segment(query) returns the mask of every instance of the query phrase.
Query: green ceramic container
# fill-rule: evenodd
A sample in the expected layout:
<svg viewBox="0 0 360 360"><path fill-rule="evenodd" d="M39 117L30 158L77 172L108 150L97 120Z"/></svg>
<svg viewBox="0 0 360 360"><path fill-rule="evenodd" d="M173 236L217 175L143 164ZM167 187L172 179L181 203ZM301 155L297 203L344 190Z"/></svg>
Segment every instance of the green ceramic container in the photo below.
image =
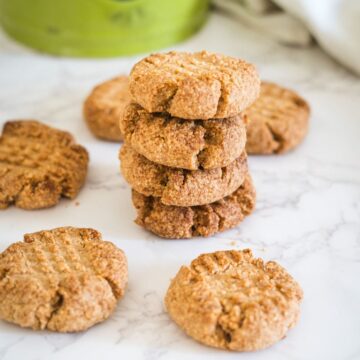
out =
<svg viewBox="0 0 360 360"><path fill-rule="evenodd" d="M165 47L189 37L201 27L207 19L209 0L0 0L0 23L8 34L20 42L41 51L58 55L88 57L106 57L120 55L128 55Z"/></svg>

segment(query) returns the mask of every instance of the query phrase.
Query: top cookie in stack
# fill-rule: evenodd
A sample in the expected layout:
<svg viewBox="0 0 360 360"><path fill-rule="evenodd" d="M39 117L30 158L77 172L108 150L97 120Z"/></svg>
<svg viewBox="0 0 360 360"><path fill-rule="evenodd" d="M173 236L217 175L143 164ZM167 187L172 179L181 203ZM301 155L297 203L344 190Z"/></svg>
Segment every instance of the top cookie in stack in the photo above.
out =
<svg viewBox="0 0 360 360"><path fill-rule="evenodd" d="M260 81L254 66L242 60L203 51L195 54L174 52L150 55L135 65L131 72L129 85L132 102L125 108L120 126L126 142L120 153L122 173L133 188L133 202L138 211L137 223L163 237L181 238L199 235L207 236L234 226L250 213L254 206L255 194L247 169L247 161L245 149L246 129L240 113L250 105L257 98L260 88Z"/></svg>
<svg viewBox="0 0 360 360"><path fill-rule="evenodd" d="M175 117L194 120L199 119L205 120L213 118L221 119L237 115L251 104L258 97L260 89L260 81L254 66L242 60L218 54L203 51L196 53L174 52L151 55L135 65L131 72L130 79L130 93L133 101L137 103L150 113L157 112L165 112Z"/></svg>

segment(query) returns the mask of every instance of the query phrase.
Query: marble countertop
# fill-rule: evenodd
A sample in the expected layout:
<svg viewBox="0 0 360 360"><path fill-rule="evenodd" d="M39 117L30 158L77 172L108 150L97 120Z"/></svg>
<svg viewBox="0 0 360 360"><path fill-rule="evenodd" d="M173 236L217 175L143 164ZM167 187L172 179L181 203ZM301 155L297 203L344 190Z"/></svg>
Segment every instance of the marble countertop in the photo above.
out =
<svg viewBox="0 0 360 360"><path fill-rule="evenodd" d="M0 321L0 359L90 359L109 358L143 360L173 359L190 360L202 358L256 360L309 359L360 359L360 80L328 57L315 45L308 48L294 48L278 45L267 37L221 15L213 15L204 30L188 41L173 48L183 50L206 49L244 58L256 64L263 79L272 80L298 90L310 103L312 108L310 132L304 143L294 152L282 156L250 157L249 161L258 194L257 210L237 228L208 239L197 238L190 240L163 240L144 231L133 223L135 212L130 201L130 189L119 173L118 144L102 142L93 138L82 120L81 103L93 85L119 73L127 73L138 57L103 60L83 60L52 57L36 54L10 41L0 32L0 120L33 118L73 133L78 141L88 149L91 159L86 185L75 201L64 200L55 208L32 212L11 208L0 213L0 252L13 242L21 240L24 233L66 225L92 227L102 232L104 237L125 250L129 261L129 285L126 295L111 318L85 332L77 334L58 334L47 332L36 332ZM281 262L301 284L305 294L300 322L285 339L269 349L255 353L236 354L205 347L185 336L169 319L161 303L170 280L182 264L187 263L201 253L224 249L239 249L251 247L256 255Z"/></svg>

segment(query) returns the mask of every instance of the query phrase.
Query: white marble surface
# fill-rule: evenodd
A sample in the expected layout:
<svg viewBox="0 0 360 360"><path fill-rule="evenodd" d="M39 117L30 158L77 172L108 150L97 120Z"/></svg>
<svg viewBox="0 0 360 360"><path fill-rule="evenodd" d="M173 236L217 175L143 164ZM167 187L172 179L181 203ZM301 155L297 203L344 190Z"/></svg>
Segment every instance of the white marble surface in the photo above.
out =
<svg viewBox="0 0 360 360"><path fill-rule="evenodd" d="M176 48L187 50L207 49L245 58L258 65L262 78L276 81L296 89L311 103L312 112L310 133L303 145L291 154L275 157L250 157L250 164L258 194L257 211L237 228L212 238L177 241L162 240L142 230L133 223L135 213L130 202L130 189L120 175L117 157L119 145L97 141L91 136L81 117L81 103L91 87L98 82L119 73L128 71L137 58L118 59L97 61L53 58L36 54L11 42L0 33L0 121L17 118L35 118L57 127L71 131L90 152L91 159L87 184L76 201L62 201L60 205L48 210L29 212L13 208L0 213L0 252L11 243L21 240L24 233L66 225L94 227L102 232L104 237L124 249L128 257L130 274L128 291L116 312L109 320L83 333L63 335L46 332L36 332L0 322L0 359L89 359L108 358L149 360L166 359L250 359L254 360L311 359L360 359L360 351L360 81L331 60L315 46L304 49L287 48L274 43L265 36L216 14L201 33ZM300 323L285 339L268 350L242 355L207 348L186 337L169 319L163 308L162 299L170 280L180 266L203 252L225 249L251 247L259 257L277 260L291 272L301 284L305 293Z"/></svg>

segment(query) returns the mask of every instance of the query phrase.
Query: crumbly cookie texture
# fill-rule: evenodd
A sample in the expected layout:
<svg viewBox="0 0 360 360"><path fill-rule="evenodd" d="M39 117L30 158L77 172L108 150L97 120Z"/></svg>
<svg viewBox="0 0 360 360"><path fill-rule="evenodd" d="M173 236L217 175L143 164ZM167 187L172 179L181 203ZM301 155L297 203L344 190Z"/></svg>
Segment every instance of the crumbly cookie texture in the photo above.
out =
<svg viewBox="0 0 360 360"><path fill-rule="evenodd" d="M24 235L24 242L18 242L13 244L0 254L0 318L9 322L37 330L47 329L52 331L65 332L75 332L84 330L108 318L115 308L119 299L123 296L127 282L127 262L124 253L113 244L101 239L101 235L97 230L82 228L63 227L47 231L43 231Z"/></svg>
<svg viewBox="0 0 360 360"><path fill-rule="evenodd" d="M125 108L120 124L125 140L133 149L153 162L172 167L194 170L201 168L208 169L227 166L242 154L245 148L246 136L246 130L245 125L240 115L225 119L198 120L190 121L172 117L168 115L149 113L139 105L132 103Z"/></svg>
<svg viewBox="0 0 360 360"><path fill-rule="evenodd" d="M158 197L161 202L166 205L185 206L192 206L208 204L229 195L233 192L243 183L247 170L247 158L245 152L238 158L226 167L207 170L191 170L177 169L157 164L148 160L143 156L137 153L125 143L120 151L121 169L123 175L132 188L144 195Z"/></svg>
<svg viewBox="0 0 360 360"><path fill-rule="evenodd" d="M210 236L218 232L227 230L237 225L255 209L256 195L255 190L249 175L247 175L243 184L234 192L230 195L216 202L206 205L190 207L168 206L162 204L158 198L143 195L133 189L132 196L133 203L137 211L137 217L135 222L139 225L161 237L178 239L189 238L196 236Z"/></svg>
<svg viewBox="0 0 360 360"><path fill-rule="evenodd" d="M129 83L129 79L128 76L120 76L104 82L95 87L87 98L84 103L83 110L84 117L91 132L97 137L104 140L117 141L123 140L119 125L119 119L121 118L124 108L130 100L130 96L128 87Z"/></svg>
<svg viewBox="0 0 360 360"><path fill-rule="evenodd" d="M22 209L37 209L49 207L56 205L62 196L72 199L76 197L86 178L88 162L88 154L85 148L76 144L71 134L55 129L36 121L30 121L22 120L18 121L10 121L5 124L0 139L0 210L12 204Z"/></svg>
<svg viewBox="0 0 360 360"><path fill-rule="evenodd" d="M268 347L282 339L286 334L298 321L303 293L297 282L289 275L285 269L273 261L265 262L261 259L253 257L251 250L247 249L240 251L222 251L201 255L193 261L189 267L183 265L171 283L165 298L165 304L171 318L190 336L201 343L214 347L235 351L253 351Z"/></svg>
<svg viewBox="0 0 360 360"><path fill-rule="evenodd" d="M258 96L260 89L260 82L259 77L254 66L242 60L219 54L204 51L195 53L173 52L154 54L143 59L134 66L130 75L130 92L133 101L139 104L149 112L166 112L174 116L186 119L200 119L223 118L235 116L249 106Z"/></svg>
<svg viewBox="0 0 360 360"><path fill-rule="evenodd" d="M293 91L282 87L276 84L267 82L263 82L261 86L261 92L260 96L243 114L247 119L247 140L246 149L249 154L261 154L284 153L292 149L301 143L308 131L310 108L306 101Z"/></svg>

